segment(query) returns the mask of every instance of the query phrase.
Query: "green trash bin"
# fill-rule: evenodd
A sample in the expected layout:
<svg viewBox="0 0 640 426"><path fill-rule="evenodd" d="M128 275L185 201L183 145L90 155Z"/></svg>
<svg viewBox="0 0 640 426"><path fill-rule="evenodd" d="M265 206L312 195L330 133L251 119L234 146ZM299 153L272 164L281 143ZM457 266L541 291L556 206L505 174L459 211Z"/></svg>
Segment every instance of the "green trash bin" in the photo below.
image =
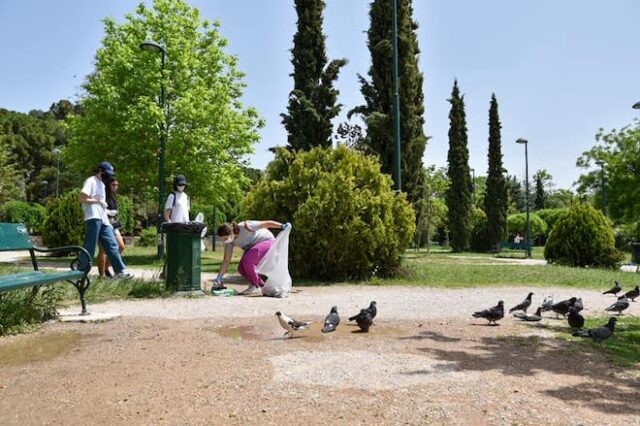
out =
<svg viewBox="0 0 640 426"><path fill-rule="evenodd" d="M167 254L166 267L166 285L168 290L179 292L201 292L201 235L206 225L199 223L165 223L163 227L166 238Z"/></svg>
<svg viewBox="0 0 640 426"><path fill-rule="evenodd" d="M633 243L631 244L632 264L639 265L640 265L640 243Z"/></svg>

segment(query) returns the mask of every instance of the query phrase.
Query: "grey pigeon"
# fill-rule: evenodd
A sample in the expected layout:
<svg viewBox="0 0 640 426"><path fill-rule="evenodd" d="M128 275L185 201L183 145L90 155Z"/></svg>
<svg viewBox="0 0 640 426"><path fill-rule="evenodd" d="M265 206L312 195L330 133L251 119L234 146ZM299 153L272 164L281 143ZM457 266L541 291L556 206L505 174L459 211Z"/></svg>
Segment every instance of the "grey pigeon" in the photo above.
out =
<svg viewBox="0 0 640 426"><path fill-rule="evenodd" d="M630 304L625 294L624 296L619 297L617 301L606 309L606 311L614 312L618 312L618 315L621 315L623 311L629 308Z"/></svg>
<svg viewBox="0 0 640 426"><path fill-rule="evenodd" d="M621 285L618 281L614 281L615 285L610 289L602 293L603 294L610 294L617 295L622 289Z"/></svg>
<svg viewBox="0 0 640 426"><path fill-rule="evenodd" d="M331 308L330 314L326 317L323 329L322 330L323 333L327 333L335 331L340 322L340 318L337 311L337 307L335 306Z"/></svg>
<svg viewBox="0 0 640 426"><path fill-rule="evenodd" d="M361 309L360 313L352 318L356 321L360 329L364 332L368 332L373 322L373 318L371 316L370 312L366 309Z"/></svg>
<svg viewBox="0 0 640 426"><path fill-rule="evenodd" d="M635 302L635 298L639 297L640 295L640 286L636 286L634 289L629 291L625 293L625 296Z"/></svg>
<svg viewBox="0 0 640 426"><path fill-rule="evenodd" d="M572 307L574 309L578 312L582 311L584 308L583 303L581 298L577 298Z"/></svg>
<svg viewBox="0 0 640 426"><path fill-rule="evenodd" d="M554 304L554 301L552 296L547 296L544 300L541 307L542 307L542 312L551 311Z"/></svg>
<svg viewBox="0 0 640 426"><path fill-rule="evenodd" d="M536 314L529 314L525 312L524 313L520 312L516 312L513 316L525 321L532 322L536 322L541 321L542 317L541 318L541 313L542 307L538 307L535 313Z"/></svg>
<svg viewBox="0 0 640 426"><path fill-rule="evenodd" d="M365 309L369 314L370 315L372 320L376 317L377 313L377 302L373 301L372 301L369 306L369 307ZM362 313L360 313L353 316L348 319L349 321L353 321L357 319L357 317Z"/></svg>
<svg viewBox="0 0 640 426"><path fill-rule="evenodd" d="M570 307L568 316L567 320L570 327L573 328L581 329L584 325L585 320L583 316L578 313L580 312L576 310L575 306L571 307Z"/></svg>
<svg viewBox="0 0 640 426"><path fill-rule="evenodd" d="M294 332L305 330L312 322L308 321L297 321L293 319L278 311L275 315L277 316L280 326L287 331L284 336L288 336L290 338L294 337Z"/></svg>
<svg viewBox="0 0 640 426"><path fill-rule="evenodd" d="M489 321L489 325L492 323L497 326L497 321L504 317L504 302L500 300L497 306L481 311L478 311L472 314L474 318L484 318Z"/></svg>
<svg viewBox="0 0 640 426"><path fill-rule="evenodd" d="M557 317L559 314L564 316L562 317L566 317L566 315L569 311L569 309L577 300L577 298L573 297L572 298L557 303L551 306L551 310L556 313Z"/></svg>
<svg viewBox="0 0 640 426"><path fill-rule="evenodd" d="M524 300L519 304L509 310L509 314L515 311L524 311L524 313L526 313L532 302L532 297L535 293L530 292Z"/></svg>
<svg viewBox="0 0 640 426"><path fill-rule="evenodd" d="M606 325L599 327L591 329L579 331L572 333L573 336L584 337L589 337L598 342L603 348L603 341L609 338L613 335L616 321L617 321L617 318L611 317Z"/></svg>

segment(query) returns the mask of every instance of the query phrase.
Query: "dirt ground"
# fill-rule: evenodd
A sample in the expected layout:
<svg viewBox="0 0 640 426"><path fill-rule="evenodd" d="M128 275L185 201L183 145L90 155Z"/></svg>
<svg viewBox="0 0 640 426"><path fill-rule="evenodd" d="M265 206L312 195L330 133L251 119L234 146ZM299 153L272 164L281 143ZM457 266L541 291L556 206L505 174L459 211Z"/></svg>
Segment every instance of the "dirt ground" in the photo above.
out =
<svg viewBox="0 0 640 426"><path fill-rule="evenodd" d="M172 299L154 302L169 315L185 304L207 304L211 317L164 318L142 315L131 307L138 303L148 307L149 301L122 303L124 317L101 323L51 323L35 334L0 338L0 425L56 424L151 424L184 425L225 424L295 425L318 424L393 424L478 425L527 424L575 425L640 424L640 369L625 370L611 366L600 352L586 353L554 336L553 330L563 327L565 322L545 318L546 326L532 325L505 318L499 327L489 327L458 312L438 317L415 314L413 319L406 318L406 309L396 309L403 315L385 315L385 301L378 295L381 313L370 333L360 333L345 320L349 312L342 312L343 322L335 333L319 333L324 313L294 315L299 304L312 294L316 303L323 306L346 289L310 290L280 302L261 298L195 299ZM267 316L254 306L278 304L290 315L317 321L311 329L294 339L285 339L272 313ZM520 294L522 289L486 289L468 304L478 303L493 292ZM402 301L405 289L388 288L386 292ZM404 308L423 295L418 290ZM230 305L237 309L233 316L224 314ZM423 312L432 312L428 304Z"/></svg>

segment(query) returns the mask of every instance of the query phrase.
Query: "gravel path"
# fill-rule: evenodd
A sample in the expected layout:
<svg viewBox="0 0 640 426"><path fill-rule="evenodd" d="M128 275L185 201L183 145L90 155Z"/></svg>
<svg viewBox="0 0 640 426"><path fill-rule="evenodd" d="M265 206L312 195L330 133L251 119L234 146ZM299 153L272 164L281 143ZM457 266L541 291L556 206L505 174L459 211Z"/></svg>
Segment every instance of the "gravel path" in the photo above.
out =
<svg viewBox="0 0 640 426"><path fill-rule="evenodd" d="M469 318L472 312L495 305L500 300L504 300L506 309L521 302L529 290L534 292L533 306L539 305L546 295L552 294L557 301L573 296L582 297L586 315L602 314L604 309L614 301L613 295L608 297L594 291L563 288L544 288L498 287L448 290L435 288L410 287L342 286L304 287L284 299L261 297L213 297L153 299L136 301L115 301L90 305L90 311L97 313L115 313L123 316L174 319L219 318L240 318L269 316L280 310L294 316L314 318L324 318L331 306L338 306L341 313L346 314L357 313L359 309L373 300L377 300L381 318L414 321L448 318ZM640 314L640 303L633 305L630 313ZM74 306L64 311L63 314L75 314L79 309Z"/></svg>

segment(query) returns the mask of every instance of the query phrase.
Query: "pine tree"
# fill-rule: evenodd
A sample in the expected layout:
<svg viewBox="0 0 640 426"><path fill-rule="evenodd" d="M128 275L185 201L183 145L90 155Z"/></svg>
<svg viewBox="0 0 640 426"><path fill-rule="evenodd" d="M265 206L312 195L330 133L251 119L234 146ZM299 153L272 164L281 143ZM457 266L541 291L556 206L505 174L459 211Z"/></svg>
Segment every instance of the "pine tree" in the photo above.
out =
<svg viewBox="0 0 640 426"><path fill-rule="evenodd" d="M471 231L470 227L472 203L472 185L468 161L469 157L466 117L463 97L460 93L457 82L455 80L450 101L451 107L449 117L450 121L448 161L448 176L450 183L446 196L448 212L449 235L451 248L455 252L461 252L468 248Z"/></svg>
<svg viewBox="0 0 640 426"><path fill-rule="evenodd" d="M486 194L484 201L484 209L487 216L487 224L486 239L489 247L493 247L505 238L506 232L506 225L508 202L507 189L502 161L501 144L501 127L498 110L498 104L494 93L492 95L489 113L489 138L488 161L488 170Z"/></svg>
<svg viewBox="0 0 640 426"><path fill-rule="evenodd" d="M546 194L545 195L544 184L541 175L537 175L536 178L535 189L535 193L534 206L535 210L541 210L545 208Z"/></svg>
<svg viewBox="0 0 640 426"><path fill-rule="evenodd" d="M325 45L325 37L322 31L324 0L295 0L295 6L298 17L296 33L293 38L292 56L294 87L290 94L287 114L281 114L283 123L288 133L288 146L296 150L308 150L316 146L331 147L333 128L331 120L339 114L341 107L337 102L338 90L333 86L341 68L348 62L344 59L332 60L328 66Z"/></svg>
<svg viewBox="0 0 640 426"><path fill-rule="evenodd" d="M371 3L370 16L370 27L368 31L368 47L371 53L372 64L368 72L369 80L360 75L361 90L366 104L355 108L349 114L361 114L366 124L366 137L365 142L369 151L374 153L380 158L382 173L393 174L394 147L392 113L392 24L391 19L392 9L390 0L375 0ZM412 0L398 0L398 59L401 149L401 172L402 188L414 205L422 193L420 186L423 169L422 160L427 141L424 131L424 109L423 76L418 67L418 56L420 52L416 33L418 26L412 18L413 13Z"/></svg>

